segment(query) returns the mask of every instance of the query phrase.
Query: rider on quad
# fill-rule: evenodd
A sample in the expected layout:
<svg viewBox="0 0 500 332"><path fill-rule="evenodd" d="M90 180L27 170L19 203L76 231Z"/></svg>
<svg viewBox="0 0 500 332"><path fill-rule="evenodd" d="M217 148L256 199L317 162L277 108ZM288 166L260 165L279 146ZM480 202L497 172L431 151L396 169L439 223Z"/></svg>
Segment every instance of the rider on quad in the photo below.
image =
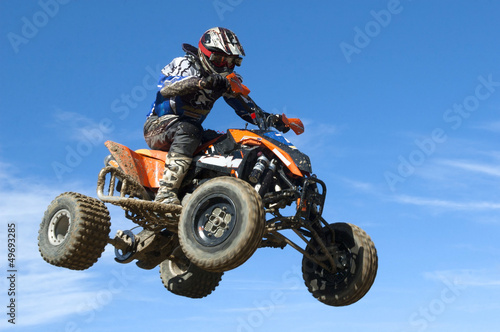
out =
<svg viewBox="0 0 500 332"><path fill-rule="evenodd" d="M204 131L201 125L213 106L216 100L222 96L241 118L250 123L256 124L248 111L255 107L249 99L246 105L230 93L230 86L226 76L232 73L235 66L240 66L245 53L237 37L231 30L219 27L208 29L202 36L197 48L188 44L183 44L183 49L187 54L183 57L178 57L162 69L162 75L158 84L159 90L144 126L144 135L146 142L151 149L168 151L165 163L165 169L155 201L160 203L181 205L176 193L189 168L195 151L202 140ZM289 128L285 127L281 115L273 115L266 113L265 116L275 116L275 127L285 133Z"/></svg>
<svg viewBox="0 0 500 332"><path fill-rule="evenodd" d="M144 128L146 142L152 149L133 150L111 140L105 143L111 154L106 158L97 180L97 199L75 192L65 192L54 199L43 216L38 236L38 247L43 259L53 265L75 270L84 270L96 263L108 244L114 246L117 263L125 264L135 261L138 267L149 270L160 265L160 277L165 287L174 294L199 299L210 294L218 285L224 272L237 268L244 263L261 247L282 248L290 246L302 254L302 275L309 292L320 301L330 306L346 306L357 302L369 291L377 274L378 258L375 246L368 234L356 225L345 223L329 223L322 217L326 196L326 184L314 175L309 157L271 128L283 131L289 128L298 135L305 131L301 120L266 113L253 103L248 90L232 70L239 65L244 52L236 36L226 28L212 28L203 35L197 48L184 43L185 57L177 58L163 69L160 90ZM258 129L228 129L225 134L207 136L200 126L216 100L222 96L241 118L256 125ZM111 226L109 210L104 203L120 206L135 225L132 229L118 230L114 238L109 237ZM302 247L281 232L289 231L305 243ZM194 157L196 165L185 175ZM180 183L186 175L191 180ZM138 227L143 229L137 233L132 232ZM155 202L151 201L157 190Z"/></svg>

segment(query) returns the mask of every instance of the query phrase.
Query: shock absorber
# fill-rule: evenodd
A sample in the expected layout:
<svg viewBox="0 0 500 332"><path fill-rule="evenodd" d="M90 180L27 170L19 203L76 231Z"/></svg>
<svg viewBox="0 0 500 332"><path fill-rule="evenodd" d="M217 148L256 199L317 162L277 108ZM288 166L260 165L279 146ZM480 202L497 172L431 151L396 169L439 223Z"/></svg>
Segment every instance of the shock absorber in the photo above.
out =
<svg viewBox="0 0 500 332"><path fill-rule="evenodd" d="M249 181L252 183L257 184L259 181L263 173L269 164L269 160L265 155L260 152L259 151L259 156L256 163L249 176Z"/></svg>
<svg viewBox="0 0 500 332"><path fill-rule="evenodd" d="M274 176L275 172L277 168L277 163L276 159L272 159L261 183L256 185L255 188L259 194L261 196L262 196L268 191L270 186L273 184Z"/></svg>

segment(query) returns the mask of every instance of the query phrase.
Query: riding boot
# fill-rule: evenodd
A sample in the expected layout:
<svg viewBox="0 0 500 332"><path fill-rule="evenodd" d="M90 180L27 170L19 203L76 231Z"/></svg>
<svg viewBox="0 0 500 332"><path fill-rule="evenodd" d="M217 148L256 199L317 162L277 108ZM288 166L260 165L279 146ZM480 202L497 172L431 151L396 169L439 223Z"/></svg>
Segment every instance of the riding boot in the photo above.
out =
<svg viewBox="0 0 500 332"><path fill-rule="evenodd" d="M169 152L166 159L164 173L162 178L159 182L160 186L154 201L166 204L173 204L180 205L180 201L177 196L179 188L188 170L192 160L192 158L178 153Z"/></svg>

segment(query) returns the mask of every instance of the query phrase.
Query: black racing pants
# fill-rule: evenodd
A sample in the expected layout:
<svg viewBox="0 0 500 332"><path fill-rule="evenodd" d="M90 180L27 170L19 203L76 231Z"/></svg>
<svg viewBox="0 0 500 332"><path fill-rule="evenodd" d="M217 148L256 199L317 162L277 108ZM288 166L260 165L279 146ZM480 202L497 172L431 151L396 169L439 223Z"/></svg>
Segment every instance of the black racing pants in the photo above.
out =
<svg viewBox="0 0 500 332"><path fill-rule="evenodd" d="M185 156L192 157L202 139L203 129L201 125L193 123L187 120L182 119L176 116L167 115L160 117L153 115L149 117L144 125L144 135L146 142L151 149L167 151L184 155Z"/></svg>

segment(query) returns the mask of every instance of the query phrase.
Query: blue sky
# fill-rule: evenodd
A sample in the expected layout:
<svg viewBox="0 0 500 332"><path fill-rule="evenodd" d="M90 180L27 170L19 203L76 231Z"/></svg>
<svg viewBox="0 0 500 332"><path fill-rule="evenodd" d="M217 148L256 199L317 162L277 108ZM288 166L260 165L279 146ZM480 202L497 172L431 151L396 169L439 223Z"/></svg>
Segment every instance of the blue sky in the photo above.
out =
<svg viewBox="0 0 500 332"><path fill-rule="evenodd" d="M411 0L363 1L275 1L268 3L244 0L176 1L81 1L57 0L23 1L4 0L0 2L0 63L3 80L0 86L0 244L0 305L7 305L6 254L7 223L16 222L18 240L18 315L15 328L1 314L0 328L21 331L117 331L143 329L226 331L297 331L327 329L349 331L497 331L499 323L500 272L498 234L500 230L500 61L500 38L499 3L492 1ZM378 248L379 272L371 291L359 303L343 308L326 307L308 293L300 274L301 255L292 249L260 249L246 264L225 274L216 292L203 300L190 300L173 295L163 288L157 269L149 271L115 263L109 246L99 261L86 272L70 271L45 264L37 250L38 225L49 202L61 192L74 191L95 197L96 177L108 152L102 143L109 138L135 149L146 148L141 129L153 98L159 69L182 52L181 43L196 44L203 31L214 26L229 27L239 36L247 54L239 71L256 102L266 111L302 118L307 130L301 137L288 132L287 137L312 158L314 172L327 183L328 193L324 217L330 222L351 222L368 231ZM216 130L243 127L241 119L222 101L218 101L204 125ZM111 208L113 232L133 227L119 209Z"/></svg>

